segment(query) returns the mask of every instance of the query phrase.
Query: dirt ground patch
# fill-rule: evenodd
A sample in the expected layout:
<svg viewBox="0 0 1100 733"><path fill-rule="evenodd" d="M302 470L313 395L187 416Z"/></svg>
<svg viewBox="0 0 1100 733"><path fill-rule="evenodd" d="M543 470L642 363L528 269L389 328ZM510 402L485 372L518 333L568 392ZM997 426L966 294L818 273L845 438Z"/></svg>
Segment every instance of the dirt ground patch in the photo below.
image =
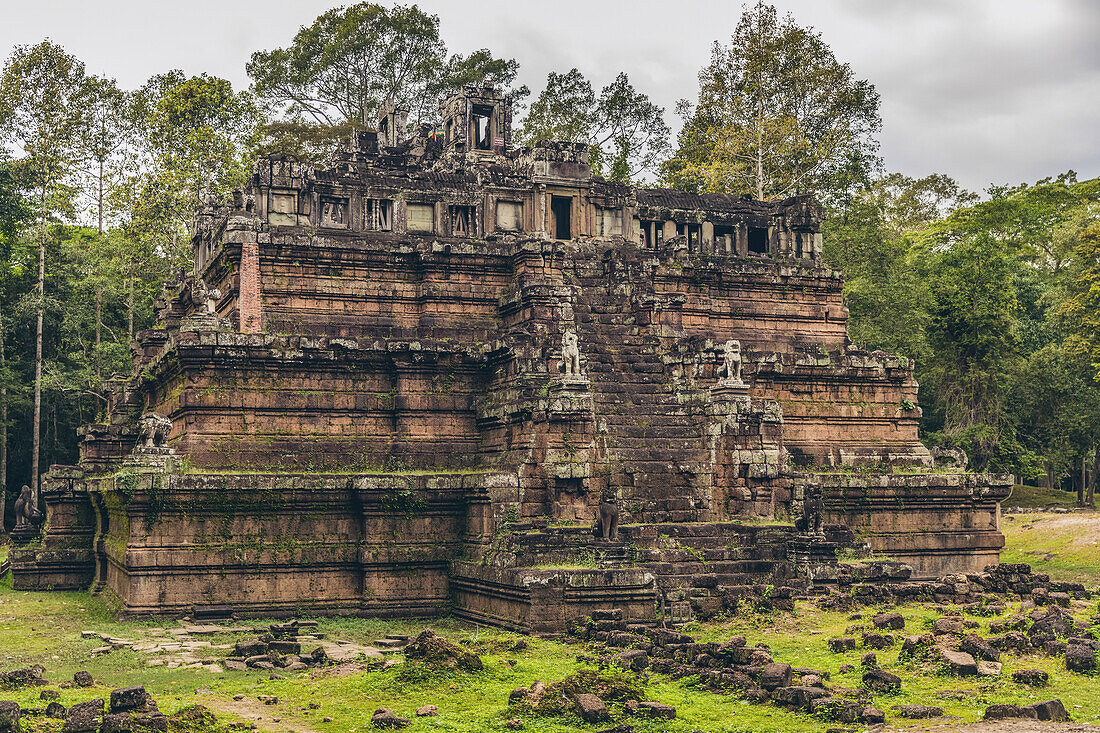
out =
<svg viewBox="0 0 1100 733"><path fill-rule="evenodd" d="M1089 511L1064 514L1034 513L1006 514L1002 517L1001 528L1006 537L1006 547L1001 556L1001 562L1028 562L1035 572L1049 573L1053 579L1082 582L1089 587L1095 587L1100 581L1100 566L1095 562L1100 550L1100 512Z"/></svg>
<svg viewBox="0 0 1100 733"><path fill-rule="evenodd" d="M1086 724L1041 722L1034 720L1009 720L1007 721L987 721L962 725L954 723L932 722L927 724L903 728L889 727L882 729L883 733L910 733L914 731L935 731L939 733L1098 733L1100 727Z"/></svg>
<svg viewBox="0 0 1100 733"><path fill-rule="evenodd" d="M247 697L239 701L216 694L198 696L202 705L219 715L232 715L254 724L258 730L274 733L319 733L316 729L312 728L298 720L289 719L279 710L277 705L269 706L256 699Z"/></svg>

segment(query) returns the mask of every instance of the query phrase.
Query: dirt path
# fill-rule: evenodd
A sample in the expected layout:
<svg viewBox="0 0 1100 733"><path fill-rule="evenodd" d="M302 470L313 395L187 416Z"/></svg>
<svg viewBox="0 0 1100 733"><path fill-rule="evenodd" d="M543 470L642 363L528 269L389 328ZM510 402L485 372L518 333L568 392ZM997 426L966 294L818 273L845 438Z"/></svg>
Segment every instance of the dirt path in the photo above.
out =
<svg viewBox="0 0 1100 733"><path fill-rule="evenodd" d="M216 693L199 695L195 701L220 715L233 715L256 725L257 729L271 733L320 733L315 729L301 721L288 718L276 705L267 705L253 698L247 697L238 701Z"/></svg>
<svg viewBox="0 0 1100 733"><path fill-rule="evenodd" d="M881 729L882 733L911 733L915 731L932 731L940 733L1100 733L1100 727L1086 724L1074 723L1054 723L1031 720L1008 720L1004 721L990 721L968 724L960 726L956 723L948 722L931 722L924 725L903 728L889 727Z"/></svg>

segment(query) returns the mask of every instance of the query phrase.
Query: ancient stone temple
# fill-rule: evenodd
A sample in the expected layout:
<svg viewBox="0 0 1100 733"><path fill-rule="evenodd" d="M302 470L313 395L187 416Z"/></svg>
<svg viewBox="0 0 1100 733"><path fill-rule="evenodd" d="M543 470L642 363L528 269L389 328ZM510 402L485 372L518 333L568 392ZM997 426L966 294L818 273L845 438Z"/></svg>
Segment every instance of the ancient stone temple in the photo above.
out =
<svg viewBox="0 0 1100 733"><path fill-rule="evenodd" d="M422 616L449 611L472 620L532 631L553 631L587 610L615 605L635 620L713 610L715 599L762 582L812 591L815 567L833 562L838 548L864 548L909 564L915 577L978 569L999 556L999 505L1010 480L938 465L918 440L917 385L907 359L858 349L847 337L841 275L821 262L821 207L807 196L775 201L632 187L593 176L585 145L557 142L513 147L509 100L491 89L469 88L442 103L443 133L407 129L404 110L386 107L375 132L358 133L325 171L279 155L258 161L247 187L196 212L193 269L167 285L156 328L138 335L131 375L110 381L110 405L102 422L83 427L80 466L53 466L43 485L48 517L43 538L12 553L17 588L95 588L127 613L230 612L249 614L313 612Z"/></svg>

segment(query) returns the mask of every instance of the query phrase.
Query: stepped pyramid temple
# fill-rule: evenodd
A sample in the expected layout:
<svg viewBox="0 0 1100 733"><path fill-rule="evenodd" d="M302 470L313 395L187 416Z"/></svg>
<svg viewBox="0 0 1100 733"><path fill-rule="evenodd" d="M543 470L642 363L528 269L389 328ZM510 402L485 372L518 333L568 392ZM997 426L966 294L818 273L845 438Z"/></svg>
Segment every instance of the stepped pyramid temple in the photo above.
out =
<svg viewBox="0 0 1100 733"><path fill-rule="evenodd" d="M247 187L196 212L193 269L167 284L156 325L133 343L133 372L109 381L110 402L100 422L83 427L79 466L52 466L40 490L48 509L41 537L13 550L14 585L24 589L93 588L126 614L269 615L300 613L419 616L449 613L481 623L551 634L592 609L614 607L636 622L711 614L748 593L820 594L854 572L915 579L980 570L1000 553L999 509L1011 477L967 473L958 461L935 460L918 440L917 385L907 359L859 349L847 337L841 274L821 262L821 207L808 195L776 201L633 187L593 176L585 144L542 142L530 148L512 146L510 100L492 89L469 87L442 103L443 134L422 127L406 139L406 111L387 105L374 132L358 132L324 171L278 154L258 161ZM895 562L858 562L868 551Z"/></svg>

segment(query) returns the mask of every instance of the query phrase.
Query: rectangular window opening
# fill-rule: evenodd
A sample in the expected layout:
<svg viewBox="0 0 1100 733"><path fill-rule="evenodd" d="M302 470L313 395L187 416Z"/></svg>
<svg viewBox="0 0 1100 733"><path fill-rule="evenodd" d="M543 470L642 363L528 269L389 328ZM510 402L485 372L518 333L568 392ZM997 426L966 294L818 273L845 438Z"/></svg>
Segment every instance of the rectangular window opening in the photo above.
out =
<svg viewBox="0 0 1100 733"><path fill-rule="evenodd" d="M685 223L678 226L678 235L686 237L688 250L692 252L698 252L701 248L701 224L691 224Z"/></svg>
<svg viewBox="0 0 1100 733"><path fill-rule="evenodd" d="M491 132L491 122L493 110L492 106L478 105L473 105L472 118L474 138L474 148L481 150L490 150L492 141Z"/></svg>
<svg viewBox="0 0 1100 733"><path fill-rule="evenodd" d="M554 238L561 240L568 240L572 239L571 230L571 209L572 201L571 197L551 196L551 210L554 220Z"/></svg>
<svg viewBox="0 0 1100 733"><path fill-rule="evenodd" d="M348 200L341 198L322 198L320 203L321 213L321 226L337 228L346 228L348 220L347 214L348 208Z"/></svg>
<svg viewBox="0 0 1100 733"><path fill-rule="evenodd" d="M476 236L476 208L473 206L450 206L451 235L459 237L472 237Z"/></svg>
<svg viewBox="0 0 1100 733"><path fill-rule="evenodd" d="M714 250L720 254L734 254L736 251L737 228L734 226L714 225Z"/></svg>
<svg viewBox="0 0 1100 733"><path fill-rule="evenodd" d="M435 212L434 205L430 203L409 203L406 208L407 214L407 231L414 233L434 233L435 229Z"/></svg>
<svg viewBox="0 0 1100 733"><path fill-rule="evenodd" d="M385 199L367 199L367 228L376 231L392 231L392 217L393 201Z"/></svg>
<svg viewBox="0 0 1100 733"><path fill-rule="evenodd" d="M748 251L753 254L766 255L768 251L768 236L766 228L750 227L748 230Z"/></svg>
<svg viewBox="0 0 1100 733"><path fill-rule="evenodd" d="M605 237L618 236L622 236L622 209L598 207L596 209L596 220L597 236Z"/></svg>
<svg viewBox="0 0 1100 733"><path fill-rule="evenodd" d="M518 231L522 230L522 203L510 201L498 201L496 205L496 229L502 231Z"/></svg>

